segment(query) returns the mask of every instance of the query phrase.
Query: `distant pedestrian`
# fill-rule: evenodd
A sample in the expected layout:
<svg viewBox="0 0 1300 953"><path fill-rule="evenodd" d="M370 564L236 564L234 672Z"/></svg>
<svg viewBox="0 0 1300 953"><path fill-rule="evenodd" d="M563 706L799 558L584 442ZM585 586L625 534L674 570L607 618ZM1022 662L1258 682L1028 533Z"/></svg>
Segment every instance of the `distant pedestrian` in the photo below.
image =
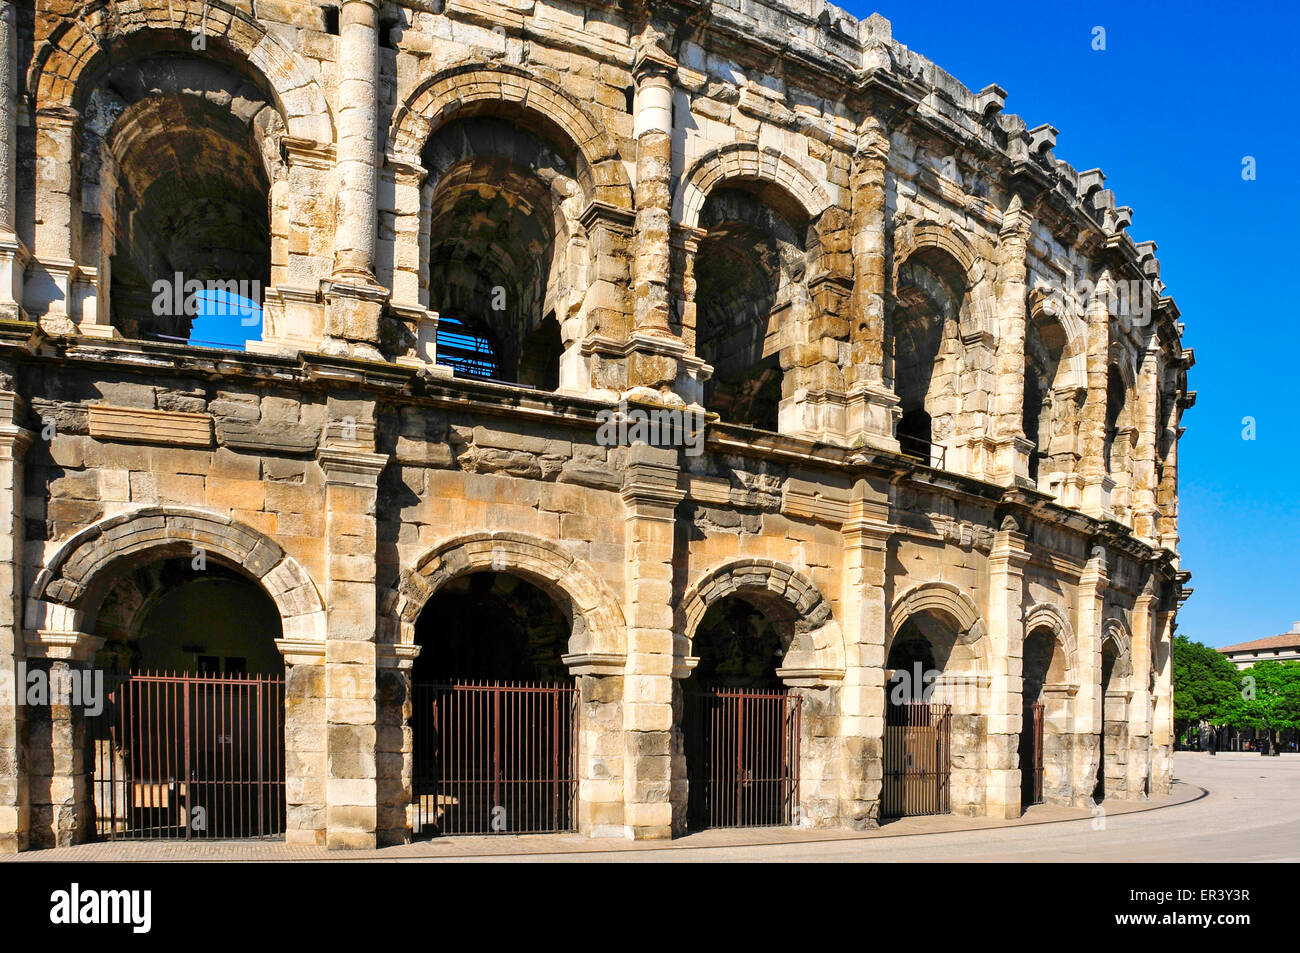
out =
<svg viewBox="0 0 1300 953"><path fill-rule="evenodd" d="M1216 756L1217 746L1217 740L1216 733L1210 732L1208 736L1207 746L1210 756Z"/></svg>

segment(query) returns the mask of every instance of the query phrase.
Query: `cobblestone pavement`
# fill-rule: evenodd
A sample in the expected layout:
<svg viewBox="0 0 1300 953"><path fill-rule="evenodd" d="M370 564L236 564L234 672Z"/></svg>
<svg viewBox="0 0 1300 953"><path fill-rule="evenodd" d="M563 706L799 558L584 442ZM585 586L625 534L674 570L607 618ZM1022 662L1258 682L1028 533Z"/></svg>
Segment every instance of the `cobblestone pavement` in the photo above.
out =
<svg viewBox="0 0 1300 953"><path fill-rule="evenodd" d="M1087 810L1037 806L1015 821L943 817L907 818L864 833L756 829L703 832L669 842L634 842L550 835L447 838L372 851L334 852L273 842L174 843L140 842L90 844L0 857L0 861L333 861L514 861L685 862L708 861L1164 861L1175 862L1300 860L1300 755L1266 758L1249 753L1177 754L1175 792L1168 799L1112 804L1100 820Z"/></svg>

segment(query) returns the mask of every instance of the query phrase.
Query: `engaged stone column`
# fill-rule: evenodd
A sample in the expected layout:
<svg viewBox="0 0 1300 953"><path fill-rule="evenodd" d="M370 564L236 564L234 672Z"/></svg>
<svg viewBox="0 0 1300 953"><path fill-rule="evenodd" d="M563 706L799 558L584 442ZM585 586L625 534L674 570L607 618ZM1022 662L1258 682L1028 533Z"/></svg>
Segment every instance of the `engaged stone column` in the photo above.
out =
<svg viewBox="0 0 1300 953"><path fill-rule="evenodd" d="M1156 524L1159 513L1156 504L1156 474L1157 434L1164 424L1158 421L1160 348L1157 340L1151 340L1146 346L1138 372L1137 391L1137 442L1134 454L1133 483L1131 494L1131 507L1133 515L1133 531L1137 537L1155 543Z"/></svg>
<svg viewBox="0 0 1300 953"><path fill-rule="evenodd" d="M1023 726L1023 571L1029 557L1025 548L1026 538L1016 517L1007 515L995 537L989 560L989 599L988 622L990 677L986 710L988 714L986 810L989 817L1014 818L1021 815L1021 773L1018 763L1019 734Z"/></svg>
<svg viewBox="0 0 1300 953"><path fill-rule="evenodd" d="M23 283L24 271L29 254L15 232L16 167L17 140L16 121L16 48L17 44L16 3L6 1L0 4L0 320L26 320L23 308Z"/></svg>
<svg viewBox="0 0 1300 953"><path fill-rule="evenodd" d="M996 289L999 338L996 353L996 393L994 413L993 480L1003 485L1029 482L1029 455L1034 445L1023 432L1023 418L1027 297L1027 268L1026 259L1032 219L1021 195L1013 194L1005 213L999 238Z"/></svg>
<svg viewBox="0 0 1300 953"><path fill-rule="evenodd" d="M860 127L851 174L853 285L850 301L850 367L846 369L847 397L847 438L851 446L861 444L897 451L899 446L893 430L900 414L898 397L884 383L887 212L886 175L890 147L889 132L883 115L868 112Z"/></svg>
<svg viewBox="0 0 1300 953"><path fill-rule="evenodd" d="M675 539L675 509L686 493L678 487L678 451L634 444L627 448L623 499L627 507L626 528L627 567L625 609L628 654L623 703L625 827L634 839L668 838L672 835L673 807L671 796L671 744L674 721L673 580L672 564Z"/></svg>
<svg viewBox="0 0 1300 953"><path fill-rule="evenodd" d="M1100 738L1103 728L1104 700L1101 687L1101 655L1103 615L1106 590L1109 582L1105 547L1095 546L1080 578L1078 592L1076 647L1076 660L1079 684L1074 711L1075 722L1074 803L1080 806L1089 805L1095 787L1100 753Z"/></svg>
<svg viewBox="0 0 1300 953"><path fill-rule="evenodd" d="M16 425L20 403L16 394L0 391L0 854L26 849L30 820L30 808L27 773L25 708L17 694L24 689L18 682L18 665L24 661L24 647L19 623L23 599L22 586L22 458L34 438L31 432Z"/></svg>
<svg viewBox="0 0 1300 953"><path fill-rule="evenodd" d="M1161 422L1164 451L1158 494L1159 512L1157 526L1159 546L1176 553L1179 541L1178 524L1178 441L1180 433L1181 413L1184 405L1176 385L1167 387L1164 408L1164 418Z"/></svg>
<svg viewBox="0 0 1300 953"><path fill-rule="evenodd" d="M321 348L327 353L379 359L380 320L387 294L374 277L377 214L376 207L378 132L377 98L378 78L377 5L375 0L343 0L340 16L337 165L339 179L335 231L335 265L327 293L326 340Z"/></svg>
<svg viewBox="0 0 1300 953"><path fill-rule="evenodd" d="M1087 310L1087 389L1080 427L1081 456L1080 469L1083 480L1083 511L1092 517L1101 518L1110 510L1110 493L1115 483L1108 475L1105 457L1105 431L1107 408L1107 388L1110 339L1109 314L1110 276L1108 271L1103 271L1097 281L1091 301L1085 302Z"/></svg>
<svg viewBox="0 0 1300 953"><path fill-rule="evenodd" d="M318 458L326 479L327 607L327 637L325 658L326 778L326 843L329 848L375 848L378 823L376 759L377 740L376 553L376 507L378 478L389 458L375 451L374 401L329 397L327 430Z"/></svg>
<svg viewBox="0 0 1300 953"><path fill-rule="evenodd" d="M841 733L843 740L843 804L841 813L847 826L860 830L878 826L882 785L885 694L886 637L889 623L886 589L888 546L893 530L888 524L888 498L859 503L857 514L844 525L845 555L841 603L844 608L846 652L846 670L841 706ZM871 492L864 484L858 492Z"/></svg>
<svg viewBox="0 0 1300 953"><path fill-rule="evenodd" d="M80 174L78 132L80 118L75 110L54 105L36 111L36 151L42 160L36 164L36 222L34 239L32 279L24 284L25 306L31 314L39 314L42 327L54 335L76 334L72 301L79 252L80 208L75 208Z"/></svg>
<svg viewBox="0 0 1300 953"><path fill-rule="evenodd" d="M666 41L662 26L648 23L637 38L637 52L633 68L636 90L634 109L634 133L636 144L635 220L633 246L633 348L629 355L627 376L628 390L650 400L675 387L677 366L684 347L671 329L669 285L670 269L671 140L673 83L677 62L659 45Z"/></svg>

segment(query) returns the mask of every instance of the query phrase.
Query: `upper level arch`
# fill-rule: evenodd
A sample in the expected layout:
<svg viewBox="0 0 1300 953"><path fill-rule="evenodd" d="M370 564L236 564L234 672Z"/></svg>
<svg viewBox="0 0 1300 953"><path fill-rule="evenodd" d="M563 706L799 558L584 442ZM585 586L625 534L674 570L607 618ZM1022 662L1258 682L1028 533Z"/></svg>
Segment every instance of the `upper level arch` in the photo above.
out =
<svg viewBox="0 0 1300 953"><path fill-rule="evenodd" d="M743 598L780 619L790 632L790 640L778 673L786 678L838 679L843 677L845 662L843 634L827 602L813 581L794 567L776 560L750 558L732 560L708 572L687 590L679 604L674 618L675 674L684 676L693 664L692 647L696 631L711 606L733 596Z"/></svg>
<svg viewBox="0 0 1300 953"><path fill-rule="evenodd" d="M748 183L760 186L760 198L796 222L814 222L832 203L831 198L812 175L788 157L774 149L762 149L751 143L739 142L722 146L701 156L685 174L673 200L672 219L686 228L698 228L702 210L711 192L721 185L737 185ZM764 184L777 187L762 190Z"/></svg>
<svg viewBox="0 0 1300 953"><path fill-rule="evenodd" d="M633 207L631 185L612 136L575 100L558 85L518 67L470 62L443 69L421 82L395 111L388 135L387 156L390 165L419 165L426 143L435 131L453 118L494 114L525 118L525 123L571 155L564 156L576 165L576 176L589 202L601 202L627 210Z"/></svg>
<svg viewBox="0 0 1300 953"><path fill-rule="evenodd" d="M85 5L76 18L64 18L34 53L27 83L38 109L65 108L81 112L92 89L113 65L144 55L172 52L197 58L216 57L254 74L268 87L292 138L325 143L333 142L333 119L323 91L289 45L245 12L220 0L142 0L126 9L114 0L99 0ZM193 39L203 36L203 47L196 50Z"/></svg>
<svg viewBox="0 0 1300 953"><path fill-rule="evenodd" d="M428 551L411 568L403 570L398 586L389 592L381 608L381 625L389 629L380 637L402 645L416 645L416 622L429 599L445 584L469 573L487 571L516 574L540 588L554 599L573 623L566 659L577 665L595 665L607 671L621 671L626 655L626 624L618 601L603 580L589 567L553 541L522 533L504 531L475 533L449 539Z"/></svg>

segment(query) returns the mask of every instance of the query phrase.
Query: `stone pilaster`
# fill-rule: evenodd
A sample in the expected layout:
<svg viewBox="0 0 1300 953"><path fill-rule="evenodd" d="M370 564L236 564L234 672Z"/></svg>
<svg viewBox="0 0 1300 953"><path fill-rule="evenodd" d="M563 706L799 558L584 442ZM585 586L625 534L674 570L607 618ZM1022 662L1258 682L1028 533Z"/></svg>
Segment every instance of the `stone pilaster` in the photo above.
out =
<svg viewBox="0 0 1300 953"><path fill-rule="evenodd" d="M325 642L282 639L277 644L285 663L285 702L286 844L302 846L323 846L326 841L326 695L325 664L326 646Z"/></svg>
<svg viewBox="0 0 1300 953"><path fill-rule="evenodd" d="M1104 701L1101 686L1101 655L1103 617L1105 594L1109 581L1106 552L1103 546L1095 546L1081 574L1078 589L1076 645L1076 662L1079 684L1074 711L1075 725L1074 800L1081 805L1088 803L1095 785L1100 754L1099 741L1102 730Z"/></svg>
<svg viewBox="0 0 1300 953"><path fill-rule="evenodd" d="M1153 660L1152 640L1155 635L1153 582L1135 601L1132 617L1132 675L1130 681L1131 692L1127 710L1128 720L1127 737L1126 790L1129 798L1144 798L1150 770L1150 753L1152 738L1153 694L1151 690Z"/></svg>
<svg viewBox="0 0 1300 953"><path fill-rule="evenodd" d="M14 852L26 848L30 819L26 741L26 707L19 703L18 667L25 655L21 632L22 584L22 457L34 438L31 432L15 425L18 403L16 395L0 391L0 853Z"/></svg>
<svg viewBox="0 0 1300 953"><path fill-rule="evenodd" d="M850 299L850 367L846 370L847 384L846 434L849 445L864 445L897 451L899 446L893 431L900 414L898 397L883 381L886 323L887 232L886 228L887 204L886 174L890 147L889 130L883 116L868 112L860 126L851 174L853 287Z"/></svg>
<svg viewBox="0 0 1300 953"><path fill-rule="evenodd" d="M841 727L844 773L841 815L846 825L859 830L878 825L883 773L886 641L889 623L886 591L888 547L894 529L888 524L888 499L859 502L855 515L843 527L845 551L841 601L845 621L846 671L841 700Z"/></svg>
<svg viewBox="0 0 1300 953"><path fill-rule="evenodd" d="M377 779L375 757L377 739L376 552L376 506L379 476L389 458L374 451L374 402L362 399L329 397L326 431L318 458L325 477L327 567L327 635L324 668L326 738L326 843L331 849L376 847L378 823Z"/></svg>
<svg viewBox="0 0 1300 953"><path fill-rule="evenodd" d="M1024 566L1029 557L1025 547L1026 539L1016 519L1008 516L995 536L989 559L989 604L987 616L989 679L987 705L987 751L986 812L989 817L1013 818L1021 815L1021 773L1018 763L1019 734L1023 726L1023 693L1022 689L1023 643Z"/></svg>
<svg viewBox="0 0 1300 953"><path fill-rule="evenodd" d="M1082 492L1082 508L1086 514L1099 518L1110 514L1110 496L1115 483L1109 476L1105 453L1108 366L1110 342L1109 288L1111 279L1108 271L1103 271L1097 281L1092 299L1087 302L1087 352L1086 367L1087 389L1080 427Z"/></svg>
<svg viewBox="0 0 1300 953"><path fill-rule="evenodd" d="M26 705L28 788L30 811L29 846L36 848L71 845L87 841L91 828L93 808L90 779L93 766L86 757L85 712L67 687L91 670L91 663L104 640L83 632L38 631L27 635L25 649L27 671L41 670L49 687L48 704Z"/></svg>
<svg viewBox="0 0 1300 953"><path fill-rule="evenodd" d="M1163 796L1170 793L1173 777L1174 712L1172 674L1172 648L1174 612L1157 611L1153 614L1154 664L1153 712L1150 743L1150 795Z"/></svg>
<svg viewBox="0 0 1300 953"><path fill-rule="evenodd" d="M378 646L376 747L375 752L377 784L377 844L382 847L409 842L412 830L413 796L412 788L413 744L411 724L412 708L412 667L422 647L416 645L399 644Z"/></svg>
<svg viewBox="0 0 1300 953"><path fill-rule="evenodd" d="M995 394L991 479L1000 484L1029 483L1029 456L1033 445L1023 432L1023 419L1027 306L1027 253L1032 217L1019 194L1013 194L1004 216L997 249L998 262L995 284L998 336L995 360Z"/></svg>
<svg viewBox="0 0 1300 953"><path fill-rule="evenodd" d="M687 671L674 672L673 591L673 558L676 526L675 509L686 493L678 487L678 454L673 450L634 444L627 449L622 497L626 506L626 566L624 612L628 628L627 639L628 652L623 701L625 828L635 840L671 837L673 820L672 785L672 737L674 721L674 674L685 678Z"/></svg>

